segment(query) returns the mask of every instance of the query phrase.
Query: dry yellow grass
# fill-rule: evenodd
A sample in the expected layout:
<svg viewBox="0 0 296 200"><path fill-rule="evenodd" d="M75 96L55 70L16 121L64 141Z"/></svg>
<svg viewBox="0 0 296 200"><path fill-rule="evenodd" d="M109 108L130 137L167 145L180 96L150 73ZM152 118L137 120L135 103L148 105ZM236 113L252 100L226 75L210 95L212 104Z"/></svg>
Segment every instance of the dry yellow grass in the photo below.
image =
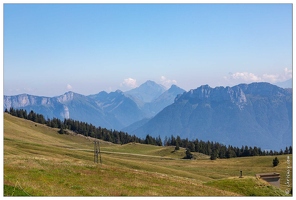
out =
<svg viewBox="0 0 296 200"><path fill-rule="evenodd" d="M273 157L253 157L211 161L204 156L197 160L185 160L181 159L185 154L184 148L178 152L173 152L173 147L159 147L148 145L136 144L116 145L100 141L102 153L102 165L93 163L93 143L91 139L72 134L68 135L59 135L55 129L4 114L4 184L13 187L17 185L20 189L33 196L235 196L246 195L233 189L226 190L219 188L219 182L212 184L206 184L215 181L219 181L239 175L239 171L243 170L244 175L253 176L257 173L268 171L275 171L284 176L286 172L285 156L279 156L280 165L274 169L271 164ZM266 195L273 195L274 188L268 188ZM280 186L285 189L284 181ZM5 196L13 195L10 191Z"/></svg>

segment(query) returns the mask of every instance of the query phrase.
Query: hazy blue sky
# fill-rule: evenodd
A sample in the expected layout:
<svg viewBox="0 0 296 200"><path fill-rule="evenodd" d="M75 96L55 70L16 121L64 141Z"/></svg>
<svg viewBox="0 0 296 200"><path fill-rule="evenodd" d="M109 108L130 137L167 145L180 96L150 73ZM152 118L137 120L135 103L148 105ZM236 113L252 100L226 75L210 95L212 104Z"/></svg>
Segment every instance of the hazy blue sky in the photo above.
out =
<svg viewBox="0 0 296 200"><path fill-rule="evenodd" d="M292 4L4 4L4 95L11 95L24 93L47 96L57 96L70 90L85 95L98 93L103 90L110 92L119 89L125 91L141 84L147 80L151 80L165 85L176 84L186 90L195 88L208 83L211 87L220 86L230 86L240 83L249 83L255 81L279 82L284 81L292 77Z"/></svg>

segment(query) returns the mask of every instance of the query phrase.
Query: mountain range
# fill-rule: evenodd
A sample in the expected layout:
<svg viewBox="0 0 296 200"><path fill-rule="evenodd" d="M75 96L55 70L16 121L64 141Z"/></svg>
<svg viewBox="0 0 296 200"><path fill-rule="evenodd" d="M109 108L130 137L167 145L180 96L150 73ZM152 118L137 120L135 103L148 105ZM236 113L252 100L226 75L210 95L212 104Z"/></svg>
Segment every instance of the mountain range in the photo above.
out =
<svg viewBox="0 0 296 200"><path fill-rule="evenodd" d="M4 96L4 109L10 108L32 110L49 118L69 118L90 123L96 126L125 131L143 138L148 134L154 137L159 137L163 138L178 135L182 138L207 140L214 141L228 145L241 146L239 145L257 146L266 149L278 150L292 144L292 90L283 88L267 83L240 84L232 87L218 87L212 88L206 84L187 92L175 85L166 90L163 86L152 81L147 81L138 87L126 92L118 90L110 93L103 91L97 94L85 96L71 91L56 97L43 97L24 94L12 96Z"/></svg>
<svg viewBox="0 0 296 200"><path fill-rule="evenodd" d="M12 107L16 109L24 109L28 111L32 110L49 118L61 118L59 119L69 118L90 123L94 125L104 127L110 129L114 129L119 130L145 118L150 118L157 114L160 110L174 102L174 97L186 91L173 84L167 91L164 86L163 86L152 81L147 81L138 87L126 92L118 91L108 93L104 91L97 94L86 96L72 92L68 92L62 95L55 97L45 97L23 94L12 96L4 96L4 109L8 109Z"/></svg>
<svg viewBox="0 0 296 200"><path fill-rule="evenodd" d="M244 145L261 147L265 149L279 149L292 144L292 93L291 89L284 89L268 83L254 83L250 84L242 84L232 87L221 87L211 88L207 84L177 96L173 104L169 105L152 118L139 126L132 126L133 130L129 129L131 133L135 133L140 137L149 134L152 136L165 136L178 135L182 138L194 139L196 138L207 141L219 141L220 143L237 146Z"/></svg>

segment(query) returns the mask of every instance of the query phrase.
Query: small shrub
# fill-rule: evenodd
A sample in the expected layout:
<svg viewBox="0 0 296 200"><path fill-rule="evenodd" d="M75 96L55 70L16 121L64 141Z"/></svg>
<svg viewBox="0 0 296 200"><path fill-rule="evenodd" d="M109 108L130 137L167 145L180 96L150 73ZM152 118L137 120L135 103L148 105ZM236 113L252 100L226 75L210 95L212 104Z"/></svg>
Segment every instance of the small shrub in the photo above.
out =
<svg viewBox="0 0 296 200"><path fill-rule="evenodd" d="M60 134L64 134L65 132L63 128L62 128L57 132Z"/></svg>

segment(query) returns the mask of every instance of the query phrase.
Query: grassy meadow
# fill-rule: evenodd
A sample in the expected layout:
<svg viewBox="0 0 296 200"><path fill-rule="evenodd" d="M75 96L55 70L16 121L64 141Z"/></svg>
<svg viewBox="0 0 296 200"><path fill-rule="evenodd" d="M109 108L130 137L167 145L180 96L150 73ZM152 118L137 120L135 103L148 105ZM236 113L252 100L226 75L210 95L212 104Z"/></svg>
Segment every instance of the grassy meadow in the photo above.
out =
<svg viewBox="0 0 296 200"><path fill-rule="evenodd" d="M210 160L208 156L194 152L196 160L186 160L182 159L185 155L185 148L175 152L173 147L162 147L133 143L122 145L116 145L108 142L100 141L102 164L94 162L94 146L93 139L73 134L58 134L58 130L23 119L17 118L5 113L4 118L4 157L3 161L4 183L4 196L286 196L285 191L287 187L286 183L287 165L287 156L292 163L292 155L286 155L277 156L280 162L276 168L272 166L273 156L251 157ZM261 180L255 179L255 173L278 172L281 176L281 189L276 188ZM243 171L243 178L239 178L239 171Z"/></svg>

